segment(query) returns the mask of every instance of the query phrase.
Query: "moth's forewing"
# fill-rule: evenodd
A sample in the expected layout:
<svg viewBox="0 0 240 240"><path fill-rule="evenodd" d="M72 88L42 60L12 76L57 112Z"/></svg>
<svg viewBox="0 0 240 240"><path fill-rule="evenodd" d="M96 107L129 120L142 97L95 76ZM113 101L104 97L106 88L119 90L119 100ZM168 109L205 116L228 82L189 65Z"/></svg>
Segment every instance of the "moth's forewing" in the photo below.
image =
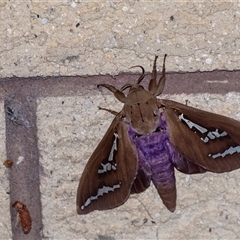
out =
<svg viewBox="0 0 240 240"><path fill-rule="evenodd" d="M160 105L165 106L164 114L168 127L170 140L174 147L188 160L212 172L227 172L236 169L240 167L240 141L238 129L240 129L240 122L230 118L216 114L204 111L187 106L173 101L159 99Z"/></svg>
<svg viewBox="0 0 240 240"><path fill-rule="evenodd" d="M131 188L136 176L138 167L137 158L137 153L135 147L131 142L128 135L127 127L118 115L113 121L107 132L99 144L90 158L84 170L79 183L77 194L77 210L78 214L86 214L95 210L104 210L111 209L123 204L128 198L130 194Z"/></svg>

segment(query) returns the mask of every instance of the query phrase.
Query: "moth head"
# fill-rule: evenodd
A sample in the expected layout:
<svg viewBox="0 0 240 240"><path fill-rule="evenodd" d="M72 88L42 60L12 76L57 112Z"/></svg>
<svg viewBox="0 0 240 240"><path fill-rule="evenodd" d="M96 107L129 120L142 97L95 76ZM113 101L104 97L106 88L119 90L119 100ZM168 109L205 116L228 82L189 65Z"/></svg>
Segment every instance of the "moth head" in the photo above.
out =
<svg viewBox="0 0 240 240"><path fill-rule="evenodd" d="M153 96L149 91L145 90L143 86L137 83L135 84L127 84L122 87L120 91L122 92L128 88L129 88L129 91L125 98L125 99L124 103L128 105L136 105L143 104L149 101L149 99L153 98Z"/></svg>
<svg viewBox="0 0 240 240"><path fill-rule="evenodd" d="M132 105L144 103L148 101L153 95L148 91L144 89L144 87L139 83L144 79L145 75L145 71L143 67L138 65L130 68L139 67L142 69L142 73L141 75L135 84L127 84L123 86L120 90L120 92L124 93L122 92L126 90L127 89L129 89L128 93L125 99L124 103Z"/></svg>

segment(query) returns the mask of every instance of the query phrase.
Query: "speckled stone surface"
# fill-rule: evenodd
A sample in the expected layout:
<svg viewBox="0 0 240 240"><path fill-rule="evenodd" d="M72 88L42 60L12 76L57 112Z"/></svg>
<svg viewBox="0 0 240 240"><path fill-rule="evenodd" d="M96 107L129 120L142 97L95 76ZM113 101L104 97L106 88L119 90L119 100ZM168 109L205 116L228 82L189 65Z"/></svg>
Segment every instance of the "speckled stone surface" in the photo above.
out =
<svg viewBox="0 0 240 240"><path fill-rule="evenodd" d="M240 46L239 35L240 4L236 2L202 1L201 3L186 1L172 3L163 1L91 1L17 1L0 1L0 78L12 77L105 75L109 74L114 76L122 72L128 72L130 66L140 64L145 67L146 71L151 71L154 55L162 56L167 53L167 72L194 71L209 71L217 69L232 70L240 69ZM77 215L75 206L77 185L85 164L107 129L113 117L108 112L98 111L98 105L116 110L122 106L109 92L97 90L94 82L89 83L86 77L86 82L78 93L71 91L49 96L39 96L37 103L38 146L40 155L40 175L42 203L43 225L41 236L46 239L240 239L240 202L239 169L230 173L218 174L209 173L200 175L189 176L176 172L178 196L176 212L171 213L165 209L154 188L150 188L142 194L133 196L122 206L111 211L95 212L85 216ZM216 72L215 78L208 79L208 72L201 75L192 75L192 82L180 83L182 91L195 94L161 96L184 103L188 99L188 105L229 116L240 120L240 94L227 91L240 91L236 75L233 82L230 74L219 81L220 72ZM0 203L1 207L0 230L0 238L7 239L12 238L10 215L9 186L9 174L12 170L0 165ZM5 124L3 102L1 97L0 112L1 125L0 130L1 141L0 152L2 162L6 159L5 146ZM22 79L7 79L8 83L15 80L14 93L9 95L7 100L16 98ZM55 89L52 83L43 87L43 91L51 86L53 94ZM10 90L1 87L0 96ZM196 94L207 91L221 94ZM201 77L210 80L202 85ZM168 92L174 93L177 85ZM14 218L13 228L17 227ZM161 60L157 66L161 69ZM28 82L30 90L33 84ZM115 85L122 85L120 80Z"/></svg>
<svg viewBox="0 0 240 240"><path fill-rule="evenodd" d="M13 75L26 77L30 76L87 75L108 74L115 75L138 62L147 67L155 54L163 55L165 53L169 54L168 63L168 71L188 71L222 69L240 69L239 51L240 47L239 34L240 4L236 2L209 1L196 2L188 1L175 2L155 1L74 1L63 0L59 1L26 1L22 2L10 0L11 1L1 1L0 6L0 77L13 76Z"/></svg>

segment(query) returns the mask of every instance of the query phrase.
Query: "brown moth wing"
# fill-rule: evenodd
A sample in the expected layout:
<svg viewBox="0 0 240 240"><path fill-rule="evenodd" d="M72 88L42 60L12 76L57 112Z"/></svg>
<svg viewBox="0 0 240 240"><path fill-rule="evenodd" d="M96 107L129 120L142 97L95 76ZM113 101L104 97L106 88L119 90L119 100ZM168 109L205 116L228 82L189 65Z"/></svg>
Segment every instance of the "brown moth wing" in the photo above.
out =
<svg viewBox="0 0 240 240"><path fill-rule="evenodd" d="M188 160L212 172L227 172L236 169L240 167L240 155L237 150L230 154L226 154L223 156L212 158L213 155L226 152L231 147L239 149L240 142L239 133L235 130L240 129L240 122L230 118L216 114L200 110L169 100L165 100L159 99L159 106L165 107L164 114L168 126L170 141L179 152ZM202 141L207 134L202 134L194 128L190 129L184 122L178 118L181 114L193 123L197 124L213 132L217 129L220 132L226 131L227 135L216 138L207 142Z"/></svg>
<svg viewBox="0 0 240 240"><path fill-rule="evenodd" d="M136 177L131 189L131 194L140 193L145 191L150 185L151 181L151 177L146 175L144 171L139 167L138 170Z"/></svg>
<svg viewBox="0 0 240 240"><path fill-rule="evenodd" d="M128 135L126 124L121 120L121 111L113 121L105 135L91 156L84 170L79 183L77 194L77 210L78 214L86 214L95 210L105 210L114 208L123 204L128 198L130 194L131 188L136 176L138 167L137 158L137 152L135 147L131 142ZM104 168L102 164L108 165L106 164L109 163L110 152L114 145L115 139L117 134L117 149L113 155L113 161L110 162L115 164L116 168L115 170L109 170L99 174L99 170Z"/></svg>

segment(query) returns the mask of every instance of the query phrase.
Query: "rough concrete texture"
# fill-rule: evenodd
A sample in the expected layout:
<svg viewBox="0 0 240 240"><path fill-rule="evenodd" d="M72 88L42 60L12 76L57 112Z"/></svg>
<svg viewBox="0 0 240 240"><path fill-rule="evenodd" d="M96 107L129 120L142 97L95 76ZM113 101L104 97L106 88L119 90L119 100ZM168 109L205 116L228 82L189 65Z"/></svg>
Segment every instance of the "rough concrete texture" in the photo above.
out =
<svg viewBox="0 0 240 240"><path fill-rule="evenodd" d="M33 76L86 75L110 74L115 75L131 66L137 62L141 62L144 66L149 66L149 62L155 54L163 55L165 53L169 54L168 65L169 71L188 71L222 69L240 69L239 51L240 47L239 33L240 5L238 1L203 1L199 2L187 1L176 2L154 1L116 1L112 0L98 1L63 0L59 1L17 1L0 1L0 60L1 64L0 71L0 77L13 76L13 75L26 77Z"/></svg>
<svg viewBox="0 0 240 240"><path fill-rule="evenodd" d="M73 97L42 98L38 100L38 131L40 155L40 160L43 170L41 177L41 184L43 219L44 228L43 233L44 237L51 239L236 239L240 237L240 207L239 196L240 192L239 175L239 169L230 173L218 174L209 173L198 175L186 175L176 172L178 194L177 207L174 213L169 212L163 205L153 185L144 193L137 195L132 195L128 201L121 207L108 211L98 211L82 216L76 214L76 192L80 176L87 161L109 126L113 118L109 112L99 111L97 106L105 107L116 110L122 106L108 91L90 90ZM239 108L240 94L230 93L225 95L210 94L165 96L183 103L188 99L188 105L240 119Z"/></svg>
<svg viewBox="0 0 240 240"><path fill-rule="evenodd" d="M92 2L76 0L46 1L31 0L23 1L0 1L0 78L10 77L102 75L106 74L115 75L121 72L126 72L131 65L142 64L149 72L152 67L153 56L167 54L167 71L202 71L218 69L235 70L240 68L239 53L240 49L239 32L240 4L236 2L207 1L197 2L187 1L177 2L153 1L100 1ZM105 111L98 111L98 106L121 110L121 105L107 90L102 92L92 87L97 83L89 82L87 77L79 94L62 92L62 97L47 97L43 96L38 99L37 123L38 131L38 145L40 153L40 174L43 222L42 239L236 239L240 239L239 170L230 173L218 174L209 173L189 176L176 172L178 193L177 210L172 214L166 210L153 187L141 194L132 196L123 206L110 211L94 212L85 216L77 215L75 206L77 185L86 162L109 126L113 116ZM229 93L224 95L211 94L166 96L183 103L187 100L189 105L226 115L240 120L240 93ZM10 239L12 235L11 229L17 228L15 219L10 220L9 183L12 170L0 165L0 239ZM223 72L216 72L215 79L211 78L211 83L204 83L193 76L193 81L185 88L187 92L228 92L228 88L239 91L238 82L228 77L219 82L219 74ZM5 125L3 104L1 101L0 110L0 134L1 138L0 151L2 162L6 159L5 146ZM13 83L14 92L11 97L17 97L21 79L7 79L5 83ZM50 86L54 88L53 84L43 85L38 90L44 92ZM32 89L33 84L28 82L27 88ZM36 87L32 94L38 97ZM224 86L221 91L215 85ZM33 228L38 224L33 221ZM119 80L116 85L122 85ZM37 79L30 79L35 83Z"/></svg>

